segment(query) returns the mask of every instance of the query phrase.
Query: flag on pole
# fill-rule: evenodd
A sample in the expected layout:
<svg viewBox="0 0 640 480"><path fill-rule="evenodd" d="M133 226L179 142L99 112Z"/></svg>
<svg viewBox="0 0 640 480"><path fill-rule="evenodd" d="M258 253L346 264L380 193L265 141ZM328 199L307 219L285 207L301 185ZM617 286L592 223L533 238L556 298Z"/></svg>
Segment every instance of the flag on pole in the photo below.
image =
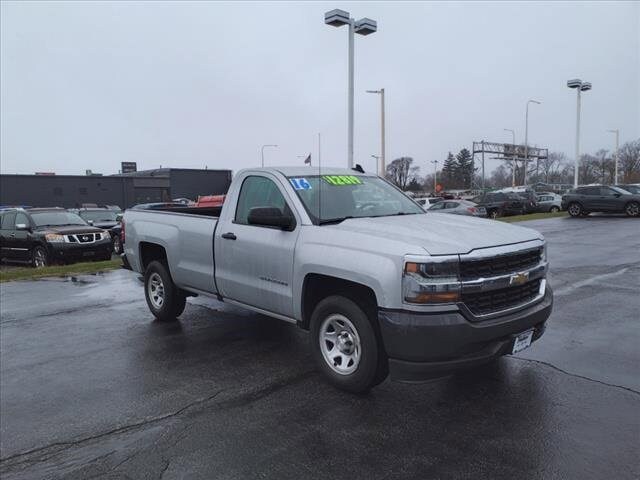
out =
<svg viewBox="0 0 640 480"><path fill-rule="evenodd" d="M308 164L311 165L311 154L310 154L305 158L304 163L304 164Z"/></svg>

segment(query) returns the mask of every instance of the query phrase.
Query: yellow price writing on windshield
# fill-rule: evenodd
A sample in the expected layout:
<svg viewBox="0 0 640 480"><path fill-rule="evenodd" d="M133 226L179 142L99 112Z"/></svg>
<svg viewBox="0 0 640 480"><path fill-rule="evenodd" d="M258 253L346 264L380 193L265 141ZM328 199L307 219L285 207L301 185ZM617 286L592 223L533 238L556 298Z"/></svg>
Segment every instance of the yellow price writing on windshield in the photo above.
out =
<svg viewBox="0 0 640 480"><path fill-rule="evenodd" d="M352 185L358 185L363 183L357 176L349 175L326 175L321 177L330 184L335 186Z"/></svg>

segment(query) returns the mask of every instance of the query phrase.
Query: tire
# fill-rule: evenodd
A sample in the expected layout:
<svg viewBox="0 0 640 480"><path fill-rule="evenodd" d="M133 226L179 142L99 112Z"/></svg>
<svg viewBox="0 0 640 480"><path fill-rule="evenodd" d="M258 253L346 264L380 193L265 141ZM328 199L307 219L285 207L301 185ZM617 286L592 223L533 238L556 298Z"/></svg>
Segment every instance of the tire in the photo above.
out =
<svg viewBox="0 0 640 480"><path fill-rule="evenodd" d="M573 202L568 205L567 210L570 216L574 217L578 217L584 214L585 213L581 205L582 204L576 203L578 202Z"/></svg>
<svg viewBox="0 0 640 480"><path fill-rule="evenodd" d="M145 295L148 307L157 320L162 321L172 321L182 314L186 305L186 296L177 288L173 282L167 267L164 263L157 261L152 261L146 268L144 277Z"/></svg>
<svg viewBox="0 0 640 480"><path fill-rule="evenodd" d="M640 216L640 203L632 201L632 202L627 203L625 206L625 212L627 216L632 217L636 217Z"/></svg>
<svg viewBox="0 0 640 480"><path fill-rule="evenodd" d="M320 369L330 383L340 389L354 393L366 392L384 380L388 374L388 366L387 359L372 322L363 309L351 299L342 296L334 295L326 298L319 302L312 313L310 324L313 355Z"/></svg>
<svg viewBox="0 0 640 480"><path fill-rule="evenodd" d="M113 239L112 241L113 251L115 254L120 255L122 252L122 244L119 235L116 235Z"/></svg>
<svg viewBox="0 0 640 480"><path fill-rule="evenodd" d="M550 212L552 213L556 213L560 211L560 210L557 206L553 206L550 208Z"/></svg>
<svg viewBox="0 0 640 480"><path fill-rule="evenodd" d="M32 256L31 263L34 268L41 268L45 267L49 265L49 260L47 252L45 248L41 246L35 246L32 251Z"/></svg>
<svg viewBox="0 0 640 480"><path fill-rule="evenodd" d="M494 209L489 211L488 217L492 219L495 219L499 217L499 213L497 209Z"/></svg>

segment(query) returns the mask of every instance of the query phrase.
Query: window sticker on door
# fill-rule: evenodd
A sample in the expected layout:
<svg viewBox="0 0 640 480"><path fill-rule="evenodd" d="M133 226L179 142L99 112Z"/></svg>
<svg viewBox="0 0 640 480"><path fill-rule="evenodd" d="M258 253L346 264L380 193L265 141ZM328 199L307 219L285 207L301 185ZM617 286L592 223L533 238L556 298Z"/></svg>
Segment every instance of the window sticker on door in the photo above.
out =
<svg viewBox="0 0 640 480"><path fill-rule="evenodd" d="M321 177L330 184L335 186L358 185L363 183L357 176L349 175L326 175Z"/></svg>
<svg viewBox="0 0 640 480"><path fill-rule="evenodd" d="M307 190L312 189L312 187L310 183L305 179L307 178L294 178L290 179L290 181L295 190Z"/></svg>

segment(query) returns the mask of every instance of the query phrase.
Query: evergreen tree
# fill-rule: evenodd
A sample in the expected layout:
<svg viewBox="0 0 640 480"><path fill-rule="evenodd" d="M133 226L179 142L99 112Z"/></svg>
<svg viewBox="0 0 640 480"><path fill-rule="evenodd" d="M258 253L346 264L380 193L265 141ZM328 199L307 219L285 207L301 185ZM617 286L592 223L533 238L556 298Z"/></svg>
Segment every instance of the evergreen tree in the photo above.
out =
<svg viewBox="0 0 640 480"><path fill-rule="evenodd" d="M455 158L451 152L449 152L447 158L444 162L441 172L441 182L445 187L450 188L455 187L456 162Z"/></svg>
<svg viewBox="0 0 640 480"><path fill-rule="evenodd" d="M464 148L456 155L455 172L455 176L459 188L471 188L473 176L475 171L471 154L468 149Z"/></svg>

